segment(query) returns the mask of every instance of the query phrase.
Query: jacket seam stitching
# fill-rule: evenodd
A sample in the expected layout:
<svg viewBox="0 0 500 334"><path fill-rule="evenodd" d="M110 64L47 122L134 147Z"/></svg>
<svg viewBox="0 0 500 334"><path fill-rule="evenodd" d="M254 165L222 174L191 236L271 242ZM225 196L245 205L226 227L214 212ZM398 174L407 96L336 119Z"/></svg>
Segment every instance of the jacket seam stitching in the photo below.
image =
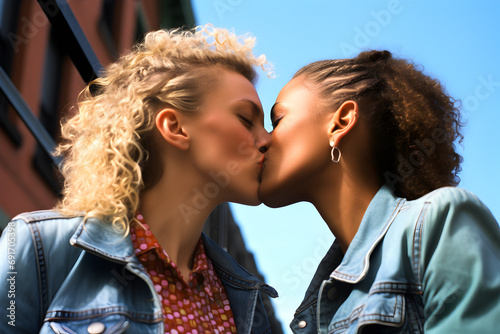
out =
<svg viewBox="0 0 500 334"><path fill-rule="evenodd" d="M421 295L421 284L406 283L402 283L394 282L386 281L388 282L380 282L372 285L370 288L369 296L374 294L381 293L399 293L412 294ZM388 285L391 287L386 287Z"/></svg>
<svg viewBox="0 0 500 334"><path fill-rule="evenodd" d="M364 319L368 316L379 317L386 318L395 319L397 313L397 309L400 307L403 308L404 306L403 296L399 295L399 299L396 295L396 302L394 306L393 313L392 315L387 315L375 313L366 314L360 315L363 311L366 305L364 304L355 309L346 319L340 320L335 323L330 325L329 328L330 330L339 331L337 330L348 328L353 321L358 320L358 324L361 325L369 323L378 323L393 326L402 324L403 319L398 323L392 322L387 320L375 319L370 320ZM401 315L405 314L402 310Z"/></svg>
<svg viewBox="0 0 500 334"><path fill-rule="evenodd" d="M16 216L12 219L13 221L17 220L21 220L28 224L34 224L45 221L49 220L64 219L72 219L80 217L83 217L82 214L76 214L67 216L57 213L49 214L54 211L48 210L39 211L31 212L28 214L23 213Z"/></svg>
<svg viewBox="0 0 500 334"><path fill-rule="evenodd" d="M162 322L162 315L159 311L155 313L150 316L147 316L149 314L144 314L145 316L141 317L142 314L138 313L128 312L120 310L115 310L117 311L104 312L89 314L90 315L79 316L79 314L85 312L78 312L56 311L48 311L44 321L65 320L82 320L96 318L105 316L116 315L121 315L125 316L129 318L133 321L144 323L149 323L153 324ZM67 314L69 316L64 317L63 314ZM54 313L53 315L50 313Z"/></svg>
<svg viewBox="0 0 500 334"><path fill-rule="evenodd" d="M224 268L216 263L212 261L213 266L219 268L217 269L221 271L217 273L219 275L226 278L227 279L233 284L240 287L252 290L260 290L261 286L265 285L267 284L260 281L255 280L251 281L251 280L244 279L228 271ZM251 286L238 282L235 282L234 279L236 279L242 282L251 284Z"/></svg>
<svg viewBox="0 0 500 334"><path fill-rule="evenodd" d="M247 318L246 324L246 328L251 330L253 323L255 315L255 311L259 292L257 289L256 291L252 291L251 296L250 300L249 298L248 309L246 310L252 310L250 316L247 315L246 320Z"/></svg>
<svg viewBox="0 0 500 334"><path fill-rule="evenodd" d="M316 303L317 305L318 299L316 298L314 299L308 303L303 307L300 307L302 308L296 310L295 315L296 316L306 310L311 306L312 306Z"/></svg>
<svg viewBox="0 0 500 334"><path fill-rule="evenodd" d="M48 303L47 286L46 268L46 264L43 246L40 233L37 224L28 224L31 234L36 254L35 258L38 282L40 301L40 320L43 321L44 317L45 310Z"/></svg>
<svg viewBox="0 0 500 334"><path fill-rule="evenodd" d="M416 223L413 237L413 245L412 260L413 264L412 269L418 284L421 286L421 268L420 264L421 250L422 237L423 227L423 221L425 217L428 208L431 202L425 202L423 207L420 213Z"/></svg>

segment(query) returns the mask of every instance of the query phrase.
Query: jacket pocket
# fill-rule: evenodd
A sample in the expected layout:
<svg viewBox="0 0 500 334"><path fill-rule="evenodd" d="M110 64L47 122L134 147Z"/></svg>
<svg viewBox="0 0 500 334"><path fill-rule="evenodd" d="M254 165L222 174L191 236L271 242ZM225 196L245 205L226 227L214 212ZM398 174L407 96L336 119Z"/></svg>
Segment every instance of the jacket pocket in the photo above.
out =
<svg viewBox="0 0 500 334"><path fill-rule="evenodd" d="M60 321L51 321L45 324L40 333L70 334L78 334L82 333L97 334L116 334L125 333L130 326L130 321L125 316L117 315L113 315L109 316L82 320L76 320L60 319ZM47 330L43 330L45 327Z"/></svg>
<svg viewBox="0 0 500 334"><path fill-rule="evenodd" d="M406 306L404 294L386 292L372 293L367 297L364 304L356 308L349 314L342 314L342 312L337 312L328 327L328 334L353 333L360 333L364 331L368 333L400 333L405 320L405 310ZM373 327L374 331L371 331L368 327Z"/></svg>

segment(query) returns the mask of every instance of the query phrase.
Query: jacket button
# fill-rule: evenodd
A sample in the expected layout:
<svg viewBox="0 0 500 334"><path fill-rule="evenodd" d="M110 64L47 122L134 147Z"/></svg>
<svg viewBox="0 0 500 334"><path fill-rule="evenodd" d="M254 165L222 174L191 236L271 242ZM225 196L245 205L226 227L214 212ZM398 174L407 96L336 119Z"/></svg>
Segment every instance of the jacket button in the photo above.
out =
<svg viewBox="0 0 500 334"><path fill-rule="evenodd" d="M334 287L332 287L332 288L328 290L327 295L328 300L332 301L336 299L337 297L337 289Z"/></svg>
<svg viewBox="0 0 500 334"><path fill-rule="evenodd" d="M298 327L301 328L305 328L307 324L306 321L301 321L298 323Z"/></svg>
<svg viewBox="0 0 500 334"><path fill-rule="evenodd" d="M89 325L87 329L89 334L99 334L104 333L105 329L106 328L104 324L100 322L94 322Z"/></svg>

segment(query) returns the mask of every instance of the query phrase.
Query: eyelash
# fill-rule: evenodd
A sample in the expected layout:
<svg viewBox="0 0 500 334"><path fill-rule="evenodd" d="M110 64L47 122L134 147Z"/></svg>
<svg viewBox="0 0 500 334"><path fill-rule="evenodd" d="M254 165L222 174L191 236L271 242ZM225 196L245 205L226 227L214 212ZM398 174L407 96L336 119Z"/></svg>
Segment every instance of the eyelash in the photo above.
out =
<svg viewBox="0 0 500 334"><path fill-rule="evenodd" d="M283 117L278 117L273 120L272 121L272 125L273 129L277 127L282 118Z"/></svg>
<svg viewBox="0 0 500 334"><path fill-rule="evenodd" d="M244 123L249 127L253 127L255 125L250 120L243 116L239 115L239 117L243 122Z"/></svg>

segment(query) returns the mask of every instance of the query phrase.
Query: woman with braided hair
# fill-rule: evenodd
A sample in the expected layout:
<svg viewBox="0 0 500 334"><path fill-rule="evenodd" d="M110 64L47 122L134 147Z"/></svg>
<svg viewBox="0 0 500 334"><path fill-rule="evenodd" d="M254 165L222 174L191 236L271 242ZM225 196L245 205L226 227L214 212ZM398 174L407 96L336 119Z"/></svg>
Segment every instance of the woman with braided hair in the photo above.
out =
<svg viewBox="0 0 500 334"><path fill-rule="evenodd" d="M459 110L456 102L446 94L441 84L420 71L409 61L393 58L389 51L366 51L351 59L317 61L300 69L281 91L271 112L273 128L271 144L265 156L259 191L260 198L270 207L279 207L304 200L314 204L336 239L320 264L291 325L292 331L299 333L496 333L500 314L500 228L491 213L473 194L456 187L462 158L455 150L455 143L462 140Z"/></svg>
<svg viewBox="0 0 500 334"><path fill-rule="evenodd" d="M264 128L262 106L253 84L256 78L255 66L266 66L266 58L252 55L254 39L208 25L189 31L161 30L148 33L143 41L112 65L80 94L78 107L62 126L62 141L56 151L64 157L63 173L65 184L62 200L54 210L25 213L14 218L0 240L0 306L4 310L14 307L13 319L3 316L0 325L0 333L270 333L270 327L262 299L264 293L277 297L276 291L241 267L226 251L202 234L203 226L209 214L218 204L229 201L258 206L259 169L271 137ZM11 249L15 255L15 268L8 258ZM8 293L15 286L15 296Z"/></svg>

